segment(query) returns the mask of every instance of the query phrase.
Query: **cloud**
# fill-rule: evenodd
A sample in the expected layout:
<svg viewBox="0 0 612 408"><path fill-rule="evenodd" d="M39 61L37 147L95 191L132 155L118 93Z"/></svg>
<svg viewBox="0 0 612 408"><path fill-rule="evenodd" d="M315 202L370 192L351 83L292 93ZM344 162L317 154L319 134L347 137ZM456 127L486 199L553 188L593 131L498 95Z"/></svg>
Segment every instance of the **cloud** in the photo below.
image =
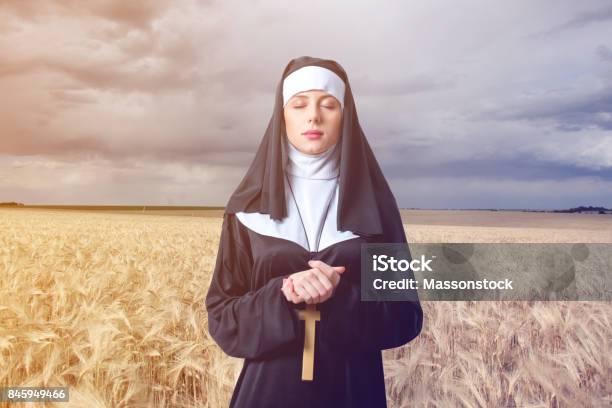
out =
<svg viewBox="0 0 612 408"><path fill-rule="evenodd" d="M602 44L601 44L597 47L596 51L599 57L604 61L611 62L612 60L612 50L608 47Z"/></svg>
<svg viewBox="0 0 612 408"><path fill-rule="evenodd" d="M508 3L492 6L488 2L476 0L470 8L434 7L427 3L384 3L375 7L366 2L317 2L292 4L290 8L267 2L246 5L237 1L59 1L38 1L0 2L0 154L7 159L0 162L0 186L17 200L46 202L224 204L252 160L272 112L274 91L286 62L303 54L339 60L349 75L362 126L381 165L406 205L412 198L401 190L417 179L422 189L422 204L477 207L501 194L507 207L535 204L518 189L565 185L569 203L582 191L584 200L603 198L592 189L574 189L580 181L606 187L610 179L612 148L609 141L612 81L609 25L602 24L609 9L600 5L598 16L574 2L526 4ZM494 189L497 183L511 187L506 194ZM553 203L542 194L533 194L543 203ZM528 35L535 32L550 32L537 38ZM438 185L446 189L444 193L432 191ZM24 181L19 187L8 179ZM317 20L317 30L307 25Z"/></svg>
<svg viewBox="0 0 612 408"><path fill-rule="evenodd" d="M612 165L607 168L592 168L558 162L542 160L532 154L514 158L502 159L493 158L487 159L470 159L439 163L422 160L412 160L401 163L383 165L385 173L388 177L399 178L422 177L446 177L450 175L458 179L478 177L485 180L548 181L553 181L557 182L576 177L593 177L612 182Z"/></svg>
<svg viewBox="0 0 612 408"><path fill-rule="evenodd" d="M569 30L579 29L591 24L602 23L612 20L612 6L607 5L598 9L590 10L585 12L581 12L569 19L548 29L529 35L528 38L538 38L550 36Z"/></svg>
<svg viewBox="0 0 612 408"><path fill-rule="evenodd" d="M59 204L84 203L83 194L87 195L88 203L115 205L225 205L225 199L232 191L233 187L225 182L223 176L238 177L245 169L236 169L230 166L208 164L190 165L179 163L162 165L146 161L111 162L101 159L82 161L78 163L45 159L34 156L18 159L0 155L0 182L3 186L0 201L7 201L17 196L20 202Z"/></svg>
<svg viewBox="0 0 612 408"><path fill-rule="evenodd" d="M93 0L85 2L77 0L54 0L42 2L34 0L23 0L14 2L4 2L0 4L0 12L13 14L21 19L35 23L52 16L85 17L92 16L137 29L149 29L156 18L165 13L174 2L167 0L135 0L126 2L122 1L115 1Z"/></svg>
<svg viewBox="0 0 612 408"><path fill-rule="evenodd" d="M68 86L124 93L139 92L158 95L165 92L187 91L198 87L202 80L202 73L199 68L200 60L206 56L207 50L200 40L209 36L209 31L215 29L215 23L194 15L194 4L184 2L173 7L174 2L164 1L136 1L132 2L108 1L81 2L77 1L35 2L25 1L6 3L0 10L0 21L7 20L7 26L12 27L0 41L0 48L6 51L0 64L0 79L30 74L53 75L53 82L57 82L59 78ZM11 47L17 43L27 43L29 47Z"/></svg>
<svg viewBox="0 0 612 408"><path fill-rule="evenodd" d="M494 109L481 112L481 115L500 120L521 120L540 121L545 120L551 122L557 129L570 132L575 132L585 129L597 128L605 130L612 130L612 84L588 94L578 94L569 89L563 89L545 94L538 97L529 96L518 100L512 105L507 105L500 109Z"/></svg>
<svg viewBox="0 0 612 408"><path fill-rule="evenodd" d="M612 200L612 182L590 177L577 177L564 180L514 180L508 179L494 180L478 177L470 177L458 179L451 177L414 177L409 179L389 181L402 208L457 209L535 209L542 210L574 208L583 205L588 205L609 207ZM520 201L515 197L521 197Z"/></svg>
<svg viewBox="0 0 612 408"><path fill-rule="evenodd" d="M434 90L447 89L455 84L451 79L437 78L432 75L428 76L422 74L414 77L392 78L385 77L381 78L372 78L368 75L364 75L351 79L351 83L355 84L359 90L361 95L366 96L376 95L393 96L420 93Z"/></svg>

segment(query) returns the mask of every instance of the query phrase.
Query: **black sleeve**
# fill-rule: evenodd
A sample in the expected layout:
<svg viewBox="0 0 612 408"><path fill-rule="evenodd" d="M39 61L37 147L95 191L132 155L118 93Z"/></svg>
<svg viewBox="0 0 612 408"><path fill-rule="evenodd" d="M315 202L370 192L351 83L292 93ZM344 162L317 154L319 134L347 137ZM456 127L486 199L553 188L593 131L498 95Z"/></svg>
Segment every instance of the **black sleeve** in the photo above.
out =
<svg viewBox="0 0 612 408"><path fill-rule="evenodd" d="M419 301L361 301L361 293L360 286L349 280L341 278L335 294L330 300L326 308L325 318L321 320L322 340L338 346L342 350L350 350L373 351L399 347L413 340L421 331L423 323L423 313Z"/></svg>
<svg viewBox="0 0 612 408"><path fill-rule="evenodd" d="M321 318L322 339L343 349L349 349L367 351L381 350L398 347L406 344L418 336L422 329L423 323L423 313L416 290L412 290L408 300L400 301L361 301L361 274L359 269L348 275L344 274L341 278L334 296L328 300L329 304L325 306L326 312L325 319ZM399 212L396 205L389 214L395 217L390 226L388 235L375 241L381 243L407 243ZM405 278L414 278L412 271L403 272ZM410 251L406 245L405 258L411 258Z"/></svg>
<svg viewBox="0 0 612 408"><path fill-rule="evenodd" d="M252 259L247 233L241 230L234 214L225 214L215 268L205 301L208 317L208 329L211 336L226 354L234 357L255 359L278 348L298 338L298 327L297 316L281 291L283 276L275 277L257 290L250 290L249 285L252 268Z"/></svg>

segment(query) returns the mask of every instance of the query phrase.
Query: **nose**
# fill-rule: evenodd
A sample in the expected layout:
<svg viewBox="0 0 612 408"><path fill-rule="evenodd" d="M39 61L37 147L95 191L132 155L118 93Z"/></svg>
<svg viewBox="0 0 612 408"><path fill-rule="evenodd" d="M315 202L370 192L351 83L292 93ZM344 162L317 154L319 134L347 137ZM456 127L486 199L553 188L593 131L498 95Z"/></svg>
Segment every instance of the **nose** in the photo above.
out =
<svg viewBox="0 0 612 408"><path fill-rule="evenodd" d="M320 122L321 116L320 108L315 104L309 104L308 110L307 112L308 116L308 121L309 123L313 122L316 123Z"/></svg>

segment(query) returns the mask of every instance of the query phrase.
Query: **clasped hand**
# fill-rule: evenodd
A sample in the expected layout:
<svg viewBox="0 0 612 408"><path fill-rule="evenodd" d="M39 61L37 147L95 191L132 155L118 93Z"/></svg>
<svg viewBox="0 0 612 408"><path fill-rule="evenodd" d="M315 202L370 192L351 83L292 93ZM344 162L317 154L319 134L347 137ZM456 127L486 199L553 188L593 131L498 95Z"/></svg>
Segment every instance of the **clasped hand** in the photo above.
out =
<svg viewBox="0 0 612 408"><path fill-rule="evenodd" d="M303 302L310 304L321 303L332 297L340 280L340 276L345 270L345 266L337 266L333 267L319 260L310 260L308 263L312 269L310 269L292 274L287 278L283 279L282 291L287 300L296 304Z"/></svg>

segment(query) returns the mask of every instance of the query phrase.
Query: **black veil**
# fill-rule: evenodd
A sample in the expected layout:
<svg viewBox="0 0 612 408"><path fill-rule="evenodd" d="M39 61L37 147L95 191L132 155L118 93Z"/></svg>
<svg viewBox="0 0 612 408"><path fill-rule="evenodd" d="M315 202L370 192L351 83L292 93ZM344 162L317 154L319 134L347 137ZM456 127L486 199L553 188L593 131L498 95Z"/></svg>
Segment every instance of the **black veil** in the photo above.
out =
<svg viewBox="0 0 612 408"><path fill-rule="evenodd" d="M352 231L355 235L366 236L384 235L383 242L407 242L396 201L360 126L352 93L347 74L339 64L332 60L304 56L289 61L276 88L274 110L266 131L254 159L242 181L230 198L225 210L226 215L238 212L257 212L270 215L271 219L280 220L287 215L284 188L284 171L285 153L281 142L286 137L283 108L283 81L292 72L305 66L315 65L329 69L338 75L345 83L345 92L342 125L342 133L338 142L340 150L339 193L337 219L337 229L341 231Z"/></svg>

